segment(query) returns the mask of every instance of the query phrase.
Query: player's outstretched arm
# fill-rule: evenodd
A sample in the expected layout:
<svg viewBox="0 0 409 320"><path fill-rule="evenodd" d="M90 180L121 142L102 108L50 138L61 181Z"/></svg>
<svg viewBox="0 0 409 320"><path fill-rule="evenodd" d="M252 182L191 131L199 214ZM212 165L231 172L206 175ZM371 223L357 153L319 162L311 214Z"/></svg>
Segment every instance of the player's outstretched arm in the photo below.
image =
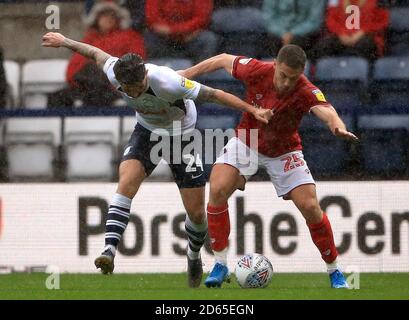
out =
<svg viewBox="0 0 409 320"><path fill-rule="evenodd" d="M178 71L179 74L189 79L192 79L200 75L218 70L219 69L224 69L230 74L232 73L233 63L236 56L224 53L219 55L212 57L197 64L187 69Z"/></svg>
<svg viewBox="0 0 409 320"><path fill-rule="evenodd" d="M59 33L49 32L42 37L42 46L47 47L53 47L57 48L60 47L64 47L69 49L95 61L98 66L102 69L105 63L111 56L102 50L98 48L91 45L80 42L70 39Z"/></svg>
<svg viewBox="0 0 409 320"><path fill-rule="evenodd" d="M199 93L196 100L204 102L211 102L219 104L252 114L257 120L267 124L273 114L271 110L261 108L257 108L235 96L231 94L218 89L214 89L206 86L202 84Z"/></svg>
<svg viewBox="0 0 409 320"><path fill-rule="evenodd" d="M317 106L312 109L313 113L322 121L327 124L327 125L333 134L338 137L354 141L360 140L352 133L347 130L345 124L339 116L336 111L333 107L323 106Z"/></svg>

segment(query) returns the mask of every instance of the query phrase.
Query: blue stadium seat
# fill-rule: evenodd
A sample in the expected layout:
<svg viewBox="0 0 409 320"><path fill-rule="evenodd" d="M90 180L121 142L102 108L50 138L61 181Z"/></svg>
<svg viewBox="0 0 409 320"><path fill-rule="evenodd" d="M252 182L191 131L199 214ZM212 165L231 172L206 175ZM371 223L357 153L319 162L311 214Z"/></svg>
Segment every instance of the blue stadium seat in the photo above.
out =
<svg viewBox="0 0 409 320"><path fill-rule="evenodd" d="M203 116L232 116L236 118L237 120L241 118L242 112L234 109L217 104L213 103L200 103L202 104L197 104L196 106L198 117Z"/></svg>
<svg viewBox="0 0 409 320"><path fill-rule="evenodd" d="M328 128L324 123L314 116L307 116L309 117L304 117L299 130L303 144L303 153L310 169L314 177L321 178L333 178L344 175L349 172L349 163L351 159L351 156L349 152L349 143L332 135ZM352 116L344 115L342 118L348 129L354 131Z"/></svg>
<svg viewBox="0 0 409 320"><path fill-rule="evenodd" d="M191 60L190 59L178 58L160 58L156 59L152 59L147 62L147 63L151 63L160 66L166 66L176 71L186 69L192 66L193 64Z"/></svg>
<svg viewBox="0 0 409 320"><path fill-rule="evenodd" d="M373 103L384 105L385 107L393 105L398 106L409 106L409 93L407 89L409 84L409 57L387 57L376 60L374 67L373 79L370 88Z"/></svg>
<svg viewBox="0 0 409 320"><path fill-rule="evenodd" d="M398 179L407 174L408 168L408 153L409 141L408 137L409 125L409 115L363 115L358 117L358 128L361 142L360 157L362 168L369 177L391 178Z"/></svg>
<svg viewBox="0 0 409 320"><path fill-rule="evenodd" d="M201 130L208 129L226 129L235 128L240 121L241 115L237 113L233 113L229 114L228 113L222 114L223 113L215 114L198 114L196 127Z"/></svg>
<svg viewBox="0 0 409 320"><path fill-rule="evenodd" d="M321 89L329 102L333 104L337 108L342 108L346 105L351 105L355 106L367 103L365 94L367 90L369 66L368 61L359 57L329 57L327 58L323 58L317 61L314 81Z"/></svg>
<svg viewBox="0 0 409 320"><path fill-rule="evenodd" d="M262 40L265 33L264 22L261 11L259 9L252 7L244 7L240 8L226 8L220 9L214 12L210 29L222 36L221 42L219 46L219 52L224 52L237 55L243 55L251 57L258 57L261 52L260 52Z"/></svg>
<svg viewBox="0 0 409 320"><path fill-rule="evenodd" d="M196 79L199 82L210 87L220 89L233 94L243 99L245 94L245 89L243 83L238 80L234 78L230 75L224 70L217 70L217 71L207 74L202 75Z"/></svg>
<svg viewBox="0 0 409 320"><path fill-rule="evenodd" d="M409 19L406 18L409 16L409 8L405 7L396 7L390 9L390 23L388 31L387 40L387 49L388 53L395 56L400 55L409 55Z"/></svg>

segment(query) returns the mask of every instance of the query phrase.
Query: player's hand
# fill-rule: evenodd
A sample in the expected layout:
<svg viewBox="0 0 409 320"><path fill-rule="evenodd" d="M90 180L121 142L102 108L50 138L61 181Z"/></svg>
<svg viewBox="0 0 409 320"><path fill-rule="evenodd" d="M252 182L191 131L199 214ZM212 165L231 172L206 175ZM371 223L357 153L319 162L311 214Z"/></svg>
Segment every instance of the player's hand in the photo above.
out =
<svg viewBox="0 0 409 320"><path fill-rule="evenodd" d="M353 141L359 141L358 137L356 136L352 133L346 130L338 128L335 128L334 135L341 138Z"/></svg>
<svg viewBox="0 0 409 320"><path fill-rule="evenodd" d="M62 34L53 32L49 32L42 37L42 46L47 47L53 47L57 48L63 46L65 39L65 38Z"/></svg>
<svg viewBox="0 0 409 320"><path fill-rule="evenodd" d="M273 111L269 109L258 108L255 108L254 112L253 110L253 116L259 121L264 122L262 123L268 124L269 121L273 115Z"/></svg>

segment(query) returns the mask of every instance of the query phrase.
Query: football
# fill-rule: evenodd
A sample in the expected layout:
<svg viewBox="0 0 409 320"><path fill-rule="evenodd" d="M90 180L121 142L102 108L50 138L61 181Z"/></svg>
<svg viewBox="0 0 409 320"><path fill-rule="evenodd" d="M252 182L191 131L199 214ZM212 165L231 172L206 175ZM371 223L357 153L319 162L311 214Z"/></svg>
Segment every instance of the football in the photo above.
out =
<svg viewBox="0 0 409 320"><path fill-rule="evenodd" d="M237 281L242 288L263 288L267 287L271 280L273 273L273 267L269 259L262 255L255 253L247 254L241 257L238 261L235 268L235 274Z"/></svg>

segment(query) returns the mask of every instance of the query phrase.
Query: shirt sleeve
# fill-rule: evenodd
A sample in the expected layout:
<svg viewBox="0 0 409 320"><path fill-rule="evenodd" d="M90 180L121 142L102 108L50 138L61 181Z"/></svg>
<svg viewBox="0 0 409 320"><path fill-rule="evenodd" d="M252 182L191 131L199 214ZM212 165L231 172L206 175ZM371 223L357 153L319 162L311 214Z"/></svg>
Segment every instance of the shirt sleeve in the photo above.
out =
<svg viewBox="0 0 409 320"><path fill-rule="evenodd" d="M262 62L252 58L248 58L243 56L237 56L233 63L232 75L233 77L246 83L250 82L254 79L258 77L258 73L262 68Z"/></svg>
<svg viewBox="0 0 409 320"><path fill-rule="evenodd" d="M303 111L308 112L310 112L314 107L319 106L326 106L330 107L331 105L326 99L323 93L319 88L315 87L307 87L304 91L303 97L305 110Z"/></svg>
<svg viewBox="0 0 409 320"><path fill-rule="evenodd" d="M170 101L175 101L179 99L188 99L195 100L200 92L201 84L195 81L185 78L180 75L175 71L167 67L159 67L160 69L158 74L159 78L154 76L151 80L156 81L160 86L161 95L165 100Z"/></svg>
<svg viewBox="0 0 409 320"><path fill-rule="evenodd" d="M120 85L115 76L113 69L115 64L119 59L120 58L114 57L110 57L105 63L103 69L103 70L110 82L114 87L118 89L120 86Z"/></svg>

